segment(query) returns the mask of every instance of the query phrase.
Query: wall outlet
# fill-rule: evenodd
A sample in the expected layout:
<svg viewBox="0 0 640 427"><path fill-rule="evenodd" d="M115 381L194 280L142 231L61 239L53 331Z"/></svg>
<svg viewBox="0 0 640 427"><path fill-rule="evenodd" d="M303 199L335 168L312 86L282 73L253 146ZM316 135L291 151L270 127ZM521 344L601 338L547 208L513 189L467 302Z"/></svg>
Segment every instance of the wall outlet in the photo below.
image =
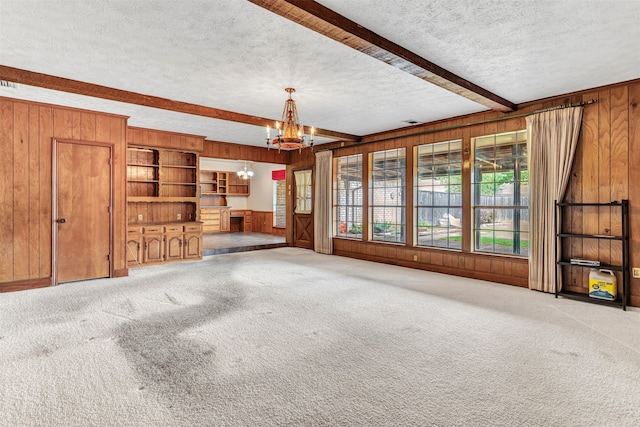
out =
<svg viewBox="0 0 640 427"><path fill-rule="evenodd" d="M181 214L177 214L177 220L181 220Z"/></svg>
<svg viewBox="0 0 640 427"><path fill-rule="evenodd" d="M418 256L419 255L415 254L413 256L413 261L418 261Z"/></svg>
<svg viewBox="0 0 640 427"><path fill-rule="evenodd" d="M632 270L632 274L633 278L640 278L640 268L633 268Z"/></svg>
<svg viewBox="0 0 640 427"><path fill-rule="evenodd" d="M144 215L140 214L138 216L138 221L142 221L143 220L143 216Z"/></svg>

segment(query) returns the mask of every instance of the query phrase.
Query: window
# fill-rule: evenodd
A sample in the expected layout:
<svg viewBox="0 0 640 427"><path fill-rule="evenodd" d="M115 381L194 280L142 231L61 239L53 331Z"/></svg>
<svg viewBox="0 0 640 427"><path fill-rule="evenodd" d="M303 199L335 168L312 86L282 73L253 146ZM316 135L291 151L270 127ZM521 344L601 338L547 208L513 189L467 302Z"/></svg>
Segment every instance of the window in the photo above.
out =
<svg viewBox="0 0 640 427"><path fill-rule="evenodd" d="M279 180L273 181L273 226L280 228L286 228L286 179Z"/></svg>
<svg viewBox="0 0 640 427"><path fill-rule="evenodd" d="M336 159L336 174L334 182L334 236L353 238L362 238L363 210L362 167L362 154L340 157Z"/></svg>
<svg viewBox="0 0 640 427"><path fill-rule="evenodd" d="M415 148L415 162L416 178L414 198L415 209L414 220L414 241L417 246L423 246L462 249L462 231L461 227L462 215L462 140L444 142L422 145Z"/></svg>
<svg viewBox="0 0 640 427"><path fill-rule="evenodd" d="M404 192L406 177L406 161L405 148L375 152L370 154L370 202L369 233L371 240L402 243L406 242L405 235L405 209L406 205Z"/></svg>
<svg viewBox="0 0 640 427"><path fill-rule="evenodd" d="M522 131L478 137L473 139L474 153L474 166L472 178L472 192L474 208L473 232L475 250L481 252L499 253L528 256L529 250L529 195L526 138L526 131Z"/></svg>
<svg viewBox="0 0 640 427"><path fill-rule="evenodd" d="M298 214L310 214L312 211L312 170L303 170L301 171L295 171L294 173L296 188L296 203L294 212Z"/></svg>

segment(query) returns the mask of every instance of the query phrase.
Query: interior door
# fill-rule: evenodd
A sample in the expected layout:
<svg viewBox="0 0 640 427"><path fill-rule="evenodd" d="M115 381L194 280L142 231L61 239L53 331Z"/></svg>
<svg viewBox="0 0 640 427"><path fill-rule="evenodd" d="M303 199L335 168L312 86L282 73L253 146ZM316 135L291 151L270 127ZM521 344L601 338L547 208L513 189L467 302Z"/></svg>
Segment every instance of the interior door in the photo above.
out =
<svg viewBox="0 0 640 427"><path fill-rule="evenodd" d="M293 229L294 245L298 247L309 249L313 249L314 245L313 236L314 236L313 225L312 186L312 170L294 171L294 187L296 190L295 195L293 215Z"/></svg>
<svg viewBox="0 0 640 427"><path fill-rule="evenodd" d="M105 277L110 277L111 265L110 255L111 241L111 148L107 146L93 145L71 142L55 141L56 161L54 183L56 228L55 232L54 277L57 283Z"/></svg>

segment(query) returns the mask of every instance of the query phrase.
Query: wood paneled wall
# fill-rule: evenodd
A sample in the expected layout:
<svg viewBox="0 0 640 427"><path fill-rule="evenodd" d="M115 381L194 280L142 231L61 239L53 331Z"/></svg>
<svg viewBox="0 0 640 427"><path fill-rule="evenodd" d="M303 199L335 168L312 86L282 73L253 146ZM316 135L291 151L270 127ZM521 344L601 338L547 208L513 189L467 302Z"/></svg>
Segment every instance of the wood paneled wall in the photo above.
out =
<svg viewBox="0 0 640 427"><path fill-rule="evenodd" d="M280 228L273 228L273 212L269 211L252 211L252 231L257 232L278 235L284 235L284 229Z"/></svg>
<svg viewBox="0 0 640 427"><path fill-rule="evenodd" d="M51 285L52 245L52 138L108 143L113 144L115 197L114 204L114 268L116 276L127 274L125 253L126 223L125 207L126 203L126 145L125 141L126 117L55 106L0 97L0 196L0 291L6 291Z"/></svg>
<svg viewBox="0 0 640 427"><path fill-rule="evenodd" d="M127 127L127 140L128 144L157 148L166 148L178 150L193 151L200 152L203 150L204 136L200 136L150 129L134 127Z"/></svg>
<svg viewBox="0 0 640 427"><path fill-rule="evenodd" d="M289 151L279 151L276 149L269 149L261 147L257 147L216 141L204 140L204 149L200 156L219 159L238 160L242 160L278 164L287 164L289 160Z"/></svg>
<svg viewBox="0 0 640 427"><path fill-rule="evenodd" d="M530 112L538 109L594 99L596 103L585 106L580 138L565 200L577 202L605 202L628 198L630 202L631 239L630 260L631 267L640 267L640 193L640 186L628 185L640 177L640 80L574 93L519 105L517 113ZM411 233L407 233L408 245L399 245L334 238L335 254L483 279L520 286L527 286L528 274L528 261L516 258L472 253L470 245L471 221L467 214L463 219L463 248L462 252L411 247ZM483 112L389 132L366 136L361 144L335 143L319 146L318 150L334 148L334 157L403 147L407 148L407 165L412 164L410 157L414 146L429 143L461 138L463 142L463 168L469 168L471 137L526 129L526 122L524 117L478 124L474 123L506 116L497 112ZM583 208L565 216L564 223L573 227L571 231L598 234L620 234L619 223L608 209ZM620 246L615 243L576 240L565 247L565 256L593 258L620 264ZM570 289L584 292L588 284L588 270L575 268L563 269L565 282ZM292 152L286 180L291 183L291 170L314 166L315 158L309 150L301 152ZM631 278L631 305L640 306L640 279ZM469 212L471 201L470 186L465 181L463 197L463 212ZM411 136L409 134L455 126L464 125L463 127ZM413 209L407 209L407 228L413 225ZM287 237L293 232L287 228Z"/></svg>

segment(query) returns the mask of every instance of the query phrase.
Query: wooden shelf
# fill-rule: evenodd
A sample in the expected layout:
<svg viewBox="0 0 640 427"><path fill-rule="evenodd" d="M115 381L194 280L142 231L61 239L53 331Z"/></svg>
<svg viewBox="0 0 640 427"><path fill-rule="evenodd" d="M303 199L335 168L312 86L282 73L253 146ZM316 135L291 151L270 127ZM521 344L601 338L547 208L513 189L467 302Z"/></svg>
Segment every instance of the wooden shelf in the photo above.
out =
<svg viewBox="0 0 640 427"><path fill-rule="evenodd" d="M127 201L135 203L164 203L168 202L173 203L181 202L190 203L198 203L198 197L169 197L143 196L138 197L128 197Z"/></svg>
<svg viewBox="0 0 640 427"><path fill-rule="evenodd" d="M180 182L163 182L160 184L165 185L181 185L194 186L198 185L196 183Z"/></svg>
<svg viewBox="0 0 640 427"><path fill-rule="evenodd" d="M127 163L127 166L146 167L150 167L157 168L160 166L157 164L137 163Z"/></svg>
<svg viewBox="0 0 640 427"><path fill-rule="evenodd" d="M157 183L160 181L158 180L149 180L131 179L127 179L127 182L136 183Z"/></svg>
<svg viewBox="0 0 640 427"><path fill-rule="evenodd" d="M169 165L165 164L161 166L167 168L171 168L190 169L197 169L197 166L193 166L177 165Z"/></svg>

